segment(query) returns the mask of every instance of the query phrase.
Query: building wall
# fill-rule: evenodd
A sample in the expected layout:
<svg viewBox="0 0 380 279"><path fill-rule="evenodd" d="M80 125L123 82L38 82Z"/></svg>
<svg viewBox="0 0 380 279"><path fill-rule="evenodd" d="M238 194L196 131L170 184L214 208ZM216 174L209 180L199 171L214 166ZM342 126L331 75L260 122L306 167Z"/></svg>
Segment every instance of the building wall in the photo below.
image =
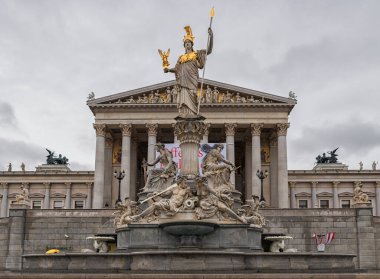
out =
<svg viewBox="0 0 380 279"><path fill-rule="evenodd" d="M5 267L6 258L8 253L9 237L9 218L1 218L0 221L0 270L3 270Z"/></svg>

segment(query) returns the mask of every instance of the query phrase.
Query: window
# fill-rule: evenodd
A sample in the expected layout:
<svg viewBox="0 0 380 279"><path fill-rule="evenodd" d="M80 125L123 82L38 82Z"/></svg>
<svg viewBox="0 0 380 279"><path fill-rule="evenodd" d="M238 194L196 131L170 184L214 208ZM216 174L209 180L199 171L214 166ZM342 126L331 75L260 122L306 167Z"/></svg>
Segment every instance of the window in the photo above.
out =
<svg viewBox="0 0 380 279"><path fill-rule="evenodd" d="M308 200L299 200L299 208L308 208Z"/></svg>
<svg viewBox="0 0 380 279"><path fill-rule="evenodd" d="M320 200L320 208L329 208L329 200Z"/></svg>
<svg viewBox="0 0 380 279"><path fill-rule="evenodd" d="M78 200L80 201L75 201L74 206L75 209L83 209L84 207L84 201L82 200Z"/></svg>
<svg viewBox="0 0 380 279"><path fill-rule="evenodd" d="M349 200L342 200L341 203L341 207L344 208L350 208L351 206L351 201Z"/></svg>
<svg viewBox="0 0 380 279"><path fill-rule="evenodd" d="M62 209L64 204L63 201L54 201L53 204L53 208L56 209Z"/></svg>
<svg viewBox="0 0 380 279"><path fill-rule="evenodd" d="M42 207L42 201L32 201L32 208L35 209L41 209Z"/></svg>

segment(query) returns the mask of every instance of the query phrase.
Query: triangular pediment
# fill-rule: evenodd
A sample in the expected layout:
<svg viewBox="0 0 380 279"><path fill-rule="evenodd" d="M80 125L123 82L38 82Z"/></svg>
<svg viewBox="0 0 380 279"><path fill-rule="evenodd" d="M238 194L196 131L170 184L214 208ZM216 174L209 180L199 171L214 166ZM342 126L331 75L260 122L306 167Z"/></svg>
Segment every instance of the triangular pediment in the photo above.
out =
<svg viewBox="0 0 380 279"><path fill-rule="evenodd" d="M282 97L267 93L215 81L205 79L202 89L203 95L201 106L275 106L288 106L290 111L296 103L296 99ZM107 96L90 100L87 103L90 108L103 107L109 107L150 106L174 106L176 103L175 98L176 94L176 80L166 82ZM198 94L200 94L201 83L199 81L198 88Z"/></svg>

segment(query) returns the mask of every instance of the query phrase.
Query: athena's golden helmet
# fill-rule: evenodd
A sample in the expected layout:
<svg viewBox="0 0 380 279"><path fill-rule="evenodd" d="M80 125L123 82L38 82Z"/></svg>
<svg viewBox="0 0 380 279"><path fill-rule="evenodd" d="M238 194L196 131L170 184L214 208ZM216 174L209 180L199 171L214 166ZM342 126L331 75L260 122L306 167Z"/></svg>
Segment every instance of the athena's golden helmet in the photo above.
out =
<svg viewBox="0 0 380 279"><path fill-rule="evenodd" d="M183 43L184 42L187 40L190 40L194 45L194 38L195 38L192 33L191 27L189 26L185 26L184 29L186 30L186 34L183 39Z"/></svg>

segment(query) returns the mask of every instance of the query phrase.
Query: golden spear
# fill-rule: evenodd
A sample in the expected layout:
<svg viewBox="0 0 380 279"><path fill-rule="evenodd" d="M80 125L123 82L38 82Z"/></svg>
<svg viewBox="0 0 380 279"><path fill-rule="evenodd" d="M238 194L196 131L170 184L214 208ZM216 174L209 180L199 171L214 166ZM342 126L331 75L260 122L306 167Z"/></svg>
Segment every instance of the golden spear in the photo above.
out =
<svg viewBox="0 0 380 279"><path fill-rule="evenodd" d="M207 56L207 49L209 45L210 41L210 34L208 34L208 37L206 49L206 53L205 62L202 75L202 79L201 83L200 94L198 97L198 106L197 113L199 116L200 109L201 97L202 99L203 93L203 85L205 72L206 68ZM215 14L214 7L212 7L210 13L210 24L209 28L211 29L212 23L213 18Z"/></svg>

